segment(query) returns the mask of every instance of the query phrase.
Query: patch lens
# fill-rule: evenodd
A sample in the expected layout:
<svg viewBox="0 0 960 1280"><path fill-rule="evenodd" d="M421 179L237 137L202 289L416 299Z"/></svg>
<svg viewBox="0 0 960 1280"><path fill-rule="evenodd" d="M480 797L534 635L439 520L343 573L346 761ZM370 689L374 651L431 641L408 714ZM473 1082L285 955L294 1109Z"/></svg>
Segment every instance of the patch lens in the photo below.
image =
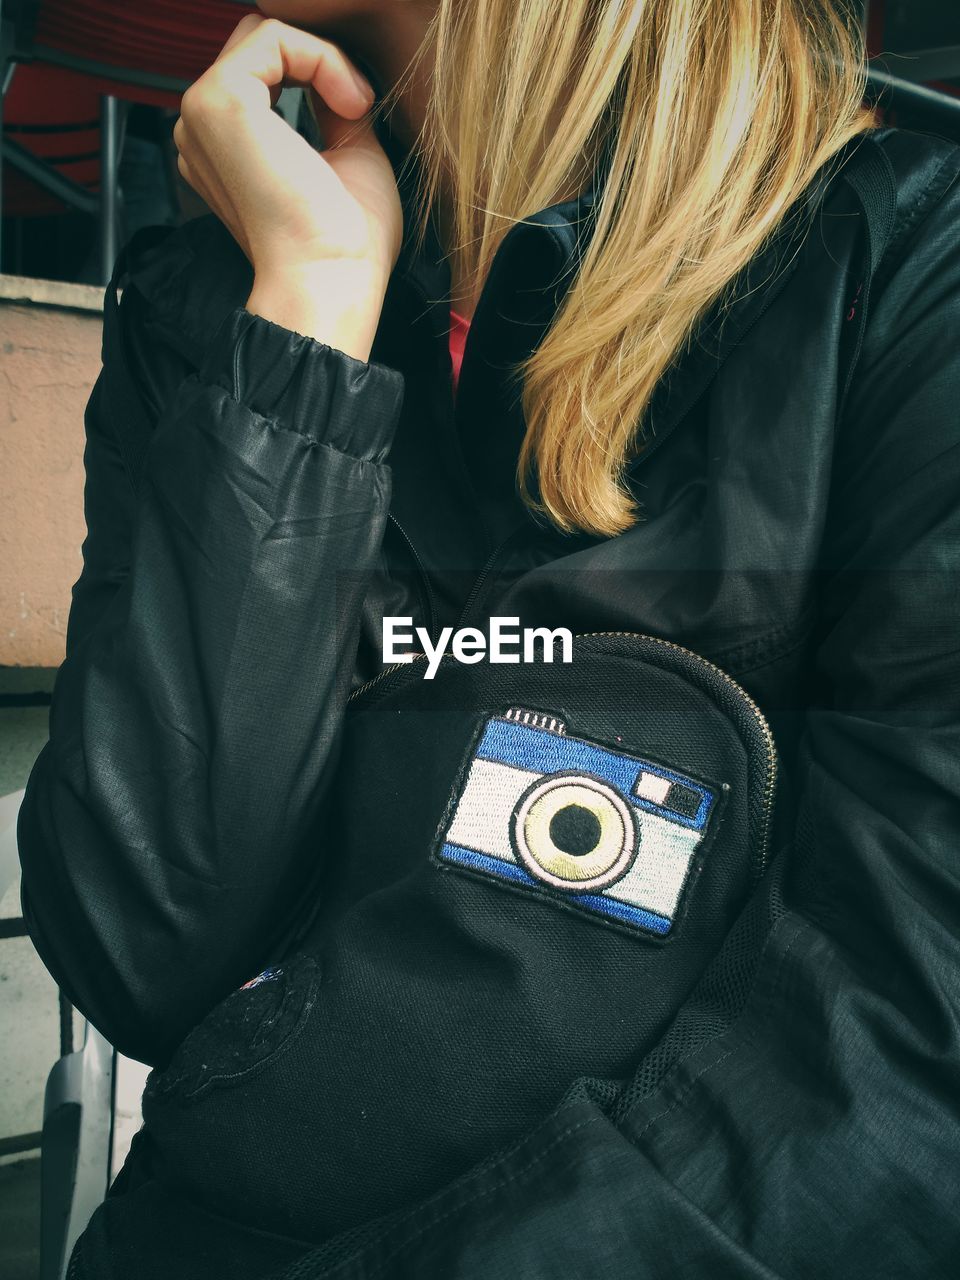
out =
<svg viewBox="0 0 960 1280"><path fill-rule="evenodd" d="M513 838L519 859L532 876L555 887L584 891L603 888L623 876L634 861L640 842L640 833L632 810L614 788L600 781L581 774L576 776L554 775L540 781L525 794L514 815Z"/></svg>

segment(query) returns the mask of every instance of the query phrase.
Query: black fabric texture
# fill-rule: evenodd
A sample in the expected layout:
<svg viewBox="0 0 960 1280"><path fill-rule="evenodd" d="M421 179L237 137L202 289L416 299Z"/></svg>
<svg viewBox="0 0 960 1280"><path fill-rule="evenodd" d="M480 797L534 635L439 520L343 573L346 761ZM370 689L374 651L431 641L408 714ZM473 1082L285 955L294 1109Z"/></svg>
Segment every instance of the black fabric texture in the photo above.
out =
<svg viewBox="0 0 960 1280"><path fill-rule="evenodd" d="M261 1017L252 998L278 984L235 993L186 1039L187 1072L176 1060L144 1093L144 1116L166 1166L177 1171L178 1187L224 1217L242 1213L252 1226L323 1239L436 1190L540 1119L585 1071L620 1079L657 1042L735 920L760 876L770 761L748 705L722 683L714 690L704 665L638 639L578 641L572 665L524 667L446 665L431 685L408 667L355 704L347 719L327 826L335 852L310 896L323 907L303 928L298 946L325 974L314 1013L294 1044L248 1087L219 1062L240 1055L235 1074L261 1057L250 1048L248 1023ZM683 771L716 787L718 803L685 884L674 926L666 937L576 909L574 898L545 886L520 886L436 862L438 831L448 822L482 723L517 704L562 711L570 733ZM266 1170L243 1156L268 1128L278 1157ZM225 1086L188 1109L199 1094L193 1064L222 1077ZM424 1058L439 1009L443 1014L442 1052ZM383 760L407 758L402 780L385 774ZM228 1182L209 1182L213 1161L232 1172ZM337 1140L346 1123L353 1136L346 1147Z"/></svg>
<svg viewBox="0 0 960 1280"><path fill-rule="evenodd" d="M956 635L959 576L960 147L923 135L877 129L832 162L702 325L655 391L628 479L642 519L618 538L558 534L520 501L514 471L524 424L514 365L543 338L591 232L597 192L541 212L504 238L470 329L455 403L447 348L449 277L435 238L417 252L406 238L368 364L245 315L249 265L214 218L130 244L116 324L86 415L86 538L45 745L28 781L19 826L25 915L38 950L71 999L120 1049L153 1065L144 1131L74 1255L72 1280L232 1275L248 1280L666 1278L955 1277L960 1248L955 1189L960 1140L960 908L955 861L960 818L960 695ZM545 882L508 884L487 864L453 865L438 844L484 721L515 705L566 719L571 735L645 756L724 797L666 935L598 920ZM435 681L383 671L383 616L408 616L431 633L496 617L579 633L573 666L471 667L444 662ZM768 859L757 860L760 741L756 705L778 749ZM894 190L843 178L875 153Z"/></svg>
<svg viewBox="0 0 960 1280"><path fill-rule="evenodd" d="M198 374L202 381L220 386L252 412L271 421L276 430L294 431L358 459L382 463L391 442L402 407L403 379L397 371L356 359L311 338L298 335L240 308L228 314L208 347Z"/></svg>

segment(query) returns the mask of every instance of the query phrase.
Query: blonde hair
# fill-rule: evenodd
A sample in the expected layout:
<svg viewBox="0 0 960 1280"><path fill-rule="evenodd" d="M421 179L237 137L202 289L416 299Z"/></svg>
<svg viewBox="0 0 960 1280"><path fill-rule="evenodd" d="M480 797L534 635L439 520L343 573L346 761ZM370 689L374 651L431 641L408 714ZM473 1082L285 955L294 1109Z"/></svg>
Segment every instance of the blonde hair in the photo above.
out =
<svg viewBox="0 0 960 1280"><path fill-rule="evenodd" d="M526 501L560 528L611 536L633 525L639 516L624 482L624 471L643 444L638 428L655 386L692 334L698 320L762 246L825 162L874 120L861 105L864 81L861 33L836 0L440 0L427 41L435 60L426 121L417 148L423 171L421 234L443 182L452 193L453 249L470 297L478 294L496 250L511 225L584 188L601 154L605 159L593 231L577 273L540 346L516 371L522 379L526 431L517 479Z"/></svg>

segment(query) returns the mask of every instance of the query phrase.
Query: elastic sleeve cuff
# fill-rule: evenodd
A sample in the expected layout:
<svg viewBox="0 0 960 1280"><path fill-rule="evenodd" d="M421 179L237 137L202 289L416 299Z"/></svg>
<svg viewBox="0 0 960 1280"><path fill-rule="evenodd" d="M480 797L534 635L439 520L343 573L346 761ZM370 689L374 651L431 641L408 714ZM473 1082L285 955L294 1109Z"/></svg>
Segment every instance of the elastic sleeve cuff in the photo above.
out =
<svg viewBox="0 0 960 1280"><path fill-rule="evenodd" d="M199 369L200 381L223 388L237 401L287 429L360 459L381 462L390 447L402 409L404 382L402 374L380 363L361 361L336 348L294 332L238 307L225 317L209 345Z"/></svg>

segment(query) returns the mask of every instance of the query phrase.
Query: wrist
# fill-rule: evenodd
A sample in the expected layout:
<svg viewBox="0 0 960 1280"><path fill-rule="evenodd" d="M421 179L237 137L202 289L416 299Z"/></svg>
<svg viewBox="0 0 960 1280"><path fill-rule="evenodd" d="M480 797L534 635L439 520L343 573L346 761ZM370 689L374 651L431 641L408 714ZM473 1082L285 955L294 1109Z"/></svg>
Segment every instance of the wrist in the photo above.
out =
<svg viewBox="0 0 960 1280"><path fill-rule="evenodd" d="M368 361L378 326L389 275L378 264L359 259L334 259L313 263L296 263L256 269L253 287L246 303L246 310L293 331L340 350L360 361Z"/></svg>

